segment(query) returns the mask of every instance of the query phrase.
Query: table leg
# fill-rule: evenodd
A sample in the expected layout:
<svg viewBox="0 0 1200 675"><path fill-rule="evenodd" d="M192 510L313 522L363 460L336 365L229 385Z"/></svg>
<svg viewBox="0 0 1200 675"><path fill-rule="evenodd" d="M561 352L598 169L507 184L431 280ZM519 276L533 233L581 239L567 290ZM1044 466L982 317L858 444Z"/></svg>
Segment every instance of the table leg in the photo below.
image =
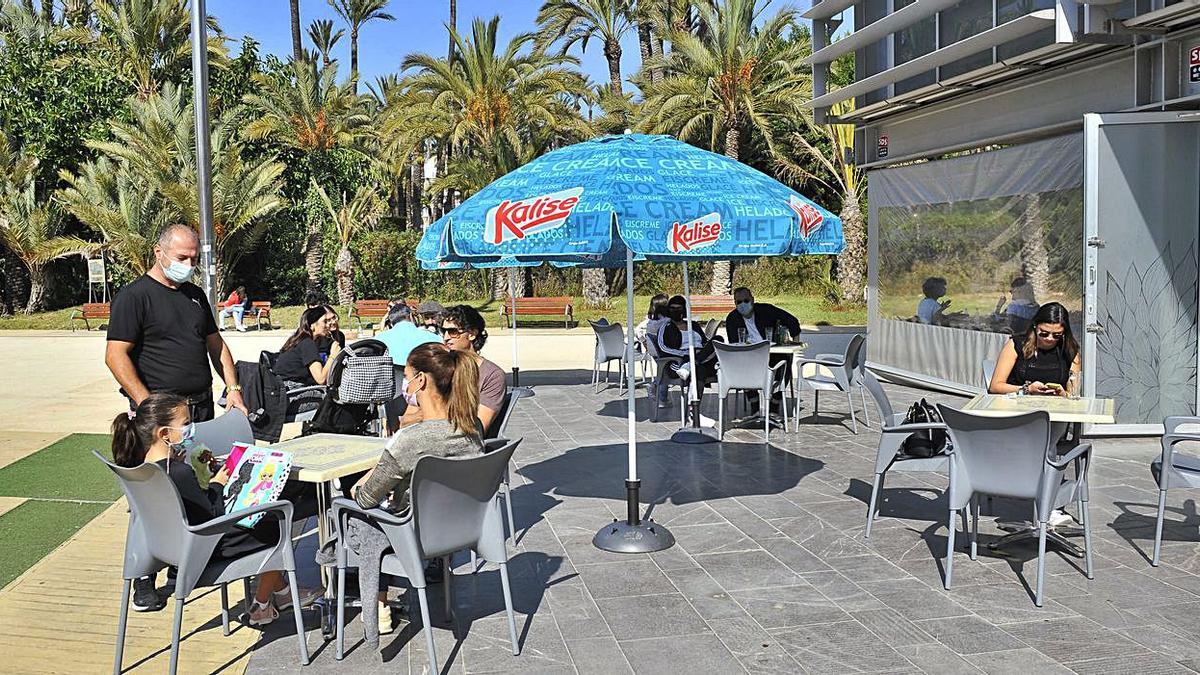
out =
<svg viewBox="0 0 1200 675"><path fill-rule="evenodd" d="M324 565L320 565L320 572L325 595L313 603L319 612L322 635L327 640L334 636L334 623L336 597L331 583L332 577L330 570ZM330 525L328 515L328 510L331 499L331 482L318 482L316 486L317 492L318 512L317 516L318 550L323 550L325 545L330 541Z"/></svg>

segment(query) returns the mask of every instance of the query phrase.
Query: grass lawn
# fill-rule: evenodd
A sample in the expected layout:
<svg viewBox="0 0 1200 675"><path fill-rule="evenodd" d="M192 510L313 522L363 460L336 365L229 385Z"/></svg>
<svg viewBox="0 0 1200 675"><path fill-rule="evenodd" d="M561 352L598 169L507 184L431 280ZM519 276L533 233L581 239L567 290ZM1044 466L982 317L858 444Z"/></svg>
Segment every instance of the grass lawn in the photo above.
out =
<svg viewBox="0 0 1200 675"><path fill-rule="evenodd" d="M76 532L121 496L121 491L111 471L92 456L91 450L96 449L107 455L110 442L106 434L73 434L0 469L0 496L21 497L29 500L0 517L0 583L0 588L6 585Z"/></svg>
<svg viewBox="0 0 1200 675"><path fill-rule="evenodd" d="M784 295L758 298L759 301L775 304L794 314L802 324L811 325L823 322L834 325L863 325L866 321L866 307L843 309L829 309L820 298L803 295ZM43 313L0 317L0 330L61 330L69 328L70 308ZM626 313L624 297L612 299L608 309L583 308L577 297L573 315L582 327L587 328L586 321L605 317L612 321L623 321ZM276 328L290 331L297 325L303 308L299 306L273 307L272 323ZM483 315L488 326L500 326L505 324L501 313L502 301L468 300L462 302L476 307ZM528 320L520 319L520 326L562 327L562 322L551 317L532 317ZM635 318L639 321L643 318L650 295L635 296ZM356 326L349 319L349 307L340 307L342 328L347 329ZM705 314L702 318L725 318ZM443 301L448 306L457 302Z"/></svg>

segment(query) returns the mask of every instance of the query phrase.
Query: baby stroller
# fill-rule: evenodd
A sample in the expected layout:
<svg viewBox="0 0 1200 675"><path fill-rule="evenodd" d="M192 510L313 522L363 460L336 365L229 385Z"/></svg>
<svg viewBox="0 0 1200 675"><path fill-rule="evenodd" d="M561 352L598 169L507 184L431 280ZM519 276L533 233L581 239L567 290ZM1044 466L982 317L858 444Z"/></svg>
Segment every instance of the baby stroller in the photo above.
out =
<svg viewBox="0 0 1200 675"><path fill-rule="evenodd" d="M304 423L301 435L305 436L318 433L331 433L365 435L383 435L386 431L386 425L382 418L385 403L394 399L396 389L393 364L385 344L375 339L364 339L349 345L335 356L323 397L310 420Z"/></svg>

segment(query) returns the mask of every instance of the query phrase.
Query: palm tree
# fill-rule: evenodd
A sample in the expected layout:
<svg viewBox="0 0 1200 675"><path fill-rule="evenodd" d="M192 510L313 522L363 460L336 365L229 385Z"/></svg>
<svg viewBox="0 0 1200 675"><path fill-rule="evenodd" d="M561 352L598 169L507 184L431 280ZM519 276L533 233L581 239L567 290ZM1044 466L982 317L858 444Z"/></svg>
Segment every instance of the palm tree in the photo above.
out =
<svg viewBox="0 0 1200 675"><path fill-rule="evenodd" d="M337 43L345 35L345 29L333 30L333 20L324 19L312 21L307 30L309 38L313 43L315 48L321 57L323 67L329 67L334 61L331 56L332 51Z"/></svg>
<svg viewBox="0 0 1200 675"><path fill-rule="evenodd" d="M315 62L292 62L289 76L256 75L257 91L245 97L252 119L243 129L244 136L253 140L271 139L281 145L298 151L310 159L338 147L355 148L369 133L370 118L362 98L353 92L351 83L338 84L336 63L320 70ZM322 221L309 215L305 247L305 262L309 290L316 290L320 285L324 254L323 250Z"/></svg>
<svg viewBox="0 0 1200 675"><path fill-rule="evenodd" d="M299 4L299 0L289 0L290 10L291 34L294 60L301 60L304 56L301 34L301 20Z"/></svg>
<svg viewBox="0 0 1200 675"><path fill-rule="evenodd" d="M166 81L180 81L190 70L191 49L190 40L190 16L187 0L97 0L95 10L99 28L97 40L101 48L94 57L118 64L122 76L135 87L140 99L146 100ZM227 52L219 27L213 17L208 17L208 26L213 33L208 40L210 66L216 68L225 67Z"/></svg>
<svg viewBox="0 0 1200 675"><path fill-rule="evenodd" d="M565 54L576 42L581 45L581 51L585 51L590 40L597 39L603 43L603 52L608 64L611 90L618 95L623 92L620 65L622 51L620 40L634 27L629 18L629 0L547 0L539 12L537 20L544 30L540 43L543 47L555 41L562 40L562 50Z"/></svg>
<svg viewBox="0 0 1200 675"><path fill-rule="evenodd" d="M70 256L83 254L98 249L97 245L77 237L63 234L65 221L53 203L38 200L34 183L31 179L21 191L11 191L0 198L0 241L24 266L30 278L30 291L25 310L26 314L44 310L44 297L46 289L46 267L52 261Z"/></svg>
<svg viewBox="0 0 1200 675"><path fill-rule="evenodd" d="M133 275L142 275L154 266L154 248L159 234L164 227L179 220L180 215L158 191L146 189L143 177L134 174L128 166L102 157L81 167L77 175L66 171L59 173L68 186L58 191L58 198L73 216L99 234L104 242L104 249L113 255L117 263Z"/></svg>
<svg viewBox="0 0 1200 675"><path fill-rule="evenodd" d="M393 21L396 17L384 11L391 0L327 0L329 4L350 28L350 75L353 91L357 94L358 66L358 41L361 28L367 23L373 20Z"/></svg>
<svg viewBox="0 0 1200 675"><path fill-rule="evenodd" d="M88 144L136 181L142 191L157 195L160 200L135 202L169 215L172 222L183 222L197 227L199 219L196 185L193 108L181 89L168 82L161 92L144 101L134 98L130 104L130 121L116 120L110 123L113 140ZM265 231L268 217L284 206L281 194L284 166L269 154L247 161L237 135L242 121L236 110L218 118L211 135L213 220L216 253L218 286L223 286L225 272L245 253L255 248ZM68 178L75 194L64 193L63 200L79 219L108 237L124 227L139 235L145 221L160 222L157 216L146 218L121 207L121 200L129 200L129 194L121 195L122 181L96 181L97 177L85 171L83 180ZM91 211L80 202L88 196L98 197ZM114 221L107 205L116 202L119 218ZM132 258L145 254L138 244Z"/></svg>
<svg viewBox="0 0 1200 675"><path fill-rule="evenodd" d="M738 161L744 132L762 141L772 158L780 155L775 143L774 126L802 116L801 103L809 98L811 80L801 61L808 50L807 40L785 38L796 26L794 9L785 8L756 26L769 0L728 0L716 5L700 4L697 9L701 29L697 33L671 32L672 51L655 64L664 68L664 80L647 88L642 127L652 132L673 134L683 140L699 142ZM711 294L728 295L732 280L732 264L726 261L714 263Z"/></svg>
<svg viewBox="0 0 1200 675"><path fill-rule="evenodd" d="M452 33L457 31L457 0L449 0L449 8L447 25L451 34L449 38L448 55L447 60L453 63L455 51L455 45Z"/></svg>
<svg viewBox="0 0 1200 675"><path fill-rule="evenodd" d="M354 260L350 250L351 243L359 233L374 227L386 212L387 205L373 187L361 186L349 200L346 194L342 194L340 203L336 204L330 199L325 190L313 181L312 186L319 196L320 200L336 229L340 246L339 252L334 265L334 270L339 304L346 305L353 303L355 299L354 278Z"/></svg>
<svg viewBox="0 0 1200 675"><path fill-rule="evenodd" d="M791 132L790 138L803 156L813 160L822 171L820 175L814 175L784 153L779 162L784 173L798 180L815 180L836 189L842 197L842 207L839 214L842 221L845 247L837 259L837 284L842 300L853 304L863 303L866 284L867 262L866 231L861 206L863 183L862 172L852 160L854 145L854 125L840 124L815 125L809 112L804 118L806 127ZM830 111L837 117L854 110L853 99L837 103ZM828 152L809 139L809 134L815 134L816 138L829 146Z"/></svg>

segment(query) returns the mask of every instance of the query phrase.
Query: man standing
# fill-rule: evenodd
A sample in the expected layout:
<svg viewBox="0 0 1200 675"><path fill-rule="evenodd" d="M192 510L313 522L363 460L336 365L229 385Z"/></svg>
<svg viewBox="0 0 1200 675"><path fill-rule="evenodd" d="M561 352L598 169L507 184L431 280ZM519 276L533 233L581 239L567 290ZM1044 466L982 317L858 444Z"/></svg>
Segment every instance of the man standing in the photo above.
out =
<svg viewBox="0 0 1200 675"><path fill-rule="evenodd" d="M192 228L177 224L164 228L154 249L155 263L150 271L122 289L113 300L107 335L105 362L134 408L153 391L171 392L187 397L192 422L206 421L215 417L209 361L220 373L228 388L226 407L246 411L231 352L220 335L204 291L190 282L199 252L199 237ZM165 600L156 592L153 577L134 580L134 611L156 611L165 607Z"/></svg>
<svg viewBox="0 0 1200 675"><path fill-rule="evenodd" d="M781 328L787 329L792 336L798 336L801 330L799 322L793 315L774 305L767 303L756 303L751 291L745 287L740 287L734 290L735 311L729 313L726 319L726 328L728 340L732 343L739 342L740 332L745 331L747 343L754 343L766 340L768 330L777 331ZM788 355L772 354L769 362L773 366L780 361L787 361L784 377L790 379L791 361ZM756 392L746 392L746 397L753 415L758 412L758 396Z"/></svg>

